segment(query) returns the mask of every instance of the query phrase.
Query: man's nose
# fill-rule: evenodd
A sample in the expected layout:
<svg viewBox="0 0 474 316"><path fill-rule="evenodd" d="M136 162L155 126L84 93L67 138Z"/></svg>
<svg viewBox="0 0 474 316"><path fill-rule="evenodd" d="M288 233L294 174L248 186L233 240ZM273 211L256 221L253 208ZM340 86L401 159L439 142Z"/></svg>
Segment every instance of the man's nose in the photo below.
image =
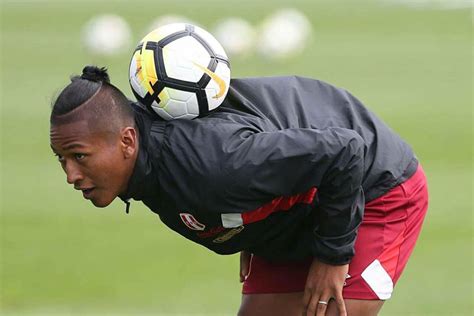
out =
<svg viewBox="0 0 474 316"><path fill-rule="evenodd" d="M83 176L79 169L72 163L70 163L65 166L65 170L67 177L67 181L69 184L73 184L83 179Z"/></svg>

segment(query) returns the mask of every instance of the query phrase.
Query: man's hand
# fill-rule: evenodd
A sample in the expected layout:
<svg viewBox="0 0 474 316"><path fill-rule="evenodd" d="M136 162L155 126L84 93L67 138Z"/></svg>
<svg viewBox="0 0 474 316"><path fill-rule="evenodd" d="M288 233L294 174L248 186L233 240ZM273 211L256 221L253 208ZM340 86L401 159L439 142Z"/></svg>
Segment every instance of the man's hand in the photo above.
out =
<svg viewBox="0 0 474 316"><path fill-rule="evenodd" d="M241 283L245 281L249 273L250 263L251 254L245 251L241 251L240 256L240 281Z"/></svg>
<svg viewBox="0 0 474 316"><path fill-rule="evenodd" d="M322 316L326 315L327 304L331 299L335 299L338 311L340 316L345 316L347 315L344 302L342 295L342 291L348 270L348 265L330 265L314 259L309 271L306 283L303 301L303 316Z"/></svg>

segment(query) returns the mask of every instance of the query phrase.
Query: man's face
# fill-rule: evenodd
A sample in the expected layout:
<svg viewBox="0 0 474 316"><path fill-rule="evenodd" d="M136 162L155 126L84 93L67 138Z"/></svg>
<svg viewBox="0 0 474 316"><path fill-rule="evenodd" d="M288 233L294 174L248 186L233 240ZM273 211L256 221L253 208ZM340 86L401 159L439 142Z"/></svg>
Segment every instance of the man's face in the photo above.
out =
<svg viewBox="0 0 474 316"><path fill-rule="evenodd" d="M50 133L51 146L67 176L67 182L73 185L75 189L81 190L85 199L89 199L96 207L104 207L109 205L117 196L125 191L134 165L127 157L127 150L124 146L122 135L118 131L116 136L109 132L94 130L90 128L86 119L78 121L51 126Z"/></svg>

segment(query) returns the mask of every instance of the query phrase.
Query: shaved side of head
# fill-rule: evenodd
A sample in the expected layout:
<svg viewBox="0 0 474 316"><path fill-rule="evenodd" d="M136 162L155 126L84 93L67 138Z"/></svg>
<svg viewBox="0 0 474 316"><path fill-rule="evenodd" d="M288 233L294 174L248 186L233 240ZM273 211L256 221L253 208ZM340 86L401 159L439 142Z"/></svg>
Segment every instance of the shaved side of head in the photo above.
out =
<svg viewBox="0 0 474 316"><path fill-rule="evenodd" d="M134 114L125 95L117 88L110 83L106 70L89 66L83 69L83 73L80 77L76 76L71 78L71 83L65 87L53 104L50 120L51 126L60 125L85 120L91 132L105 132L108 134L118 134L122 128L130 126L134 128Z"/></svg>
<svg viewBox="0 0 474 316"><path fill-rule="evenodd" d="M125 96L116 94L110 87L102 86L95 94L83 103L67 113L60 115L56 115L52 114L50 120L51 125L58 125L70 123L77 121L83 120L87 121L90 131L96 131L114 133L118 133L123 127L134 126L134 117L128 101Z"/></svg>

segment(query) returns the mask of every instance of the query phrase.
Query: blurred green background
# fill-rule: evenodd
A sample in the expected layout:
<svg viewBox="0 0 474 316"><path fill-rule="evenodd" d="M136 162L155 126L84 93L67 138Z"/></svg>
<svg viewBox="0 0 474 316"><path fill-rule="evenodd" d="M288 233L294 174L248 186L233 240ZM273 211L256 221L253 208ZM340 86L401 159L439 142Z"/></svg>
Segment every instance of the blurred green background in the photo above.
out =
<svg viewBox="0 0 474 316"><path fill-rule="evenodd" d="M418 245L391 299L384 306L381 315L473 315L472 159L472 12L466 8L447 10L428 6L414 8L391 1L290 1L239 0L213 1L1 1L1 243L0 314L5 315L47 315L56 313L67 315L125 315L148 314L171 315L234 315L240 303L240 285L238 281L238 256L219 256L178 236L162 225L158 218L139 203L133 203L130 216L125 214L123 202L117 201L105 209L96 209L66 184L64 175L49 148L49 113L51 100L68 82L69 74L79 73L85 64L95 63L109 67L112 82L131 96L127 78L129 53L111 57L91 57L80 45L81 28L88 19L97 14L114 13L123 16L131 25L135 43L145 34L147 25L157 16L170 13L185 15L209 29L216 20L229 16L241 16L256 25L272 11L290 5L303 11L310 18L314 33L306 51L296 58L272 62L255 55L231 60L233 77L293 74L315 77L348 89L361 99L412 145L423 164L429 180L431 205Z"/></svg>

